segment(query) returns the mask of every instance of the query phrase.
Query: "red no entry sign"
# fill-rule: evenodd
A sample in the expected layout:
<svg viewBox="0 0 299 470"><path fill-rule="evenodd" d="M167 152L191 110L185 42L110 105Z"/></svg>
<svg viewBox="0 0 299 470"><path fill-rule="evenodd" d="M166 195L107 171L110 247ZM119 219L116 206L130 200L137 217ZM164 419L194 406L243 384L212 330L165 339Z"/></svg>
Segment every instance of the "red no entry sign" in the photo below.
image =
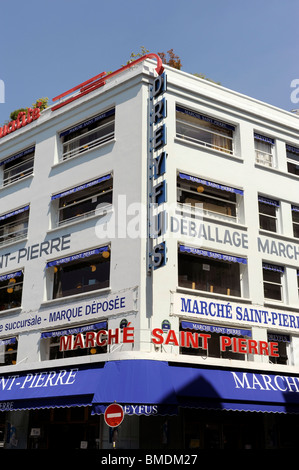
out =
<svg viewBox="0 0 299 470"><path fill-rule="evenodd" d="M106 408L104 415L104 418L107 425L111 427L116 427L120 425L124 418L124 412L122 406L118 404L115 403L110 405Z"/></svg>

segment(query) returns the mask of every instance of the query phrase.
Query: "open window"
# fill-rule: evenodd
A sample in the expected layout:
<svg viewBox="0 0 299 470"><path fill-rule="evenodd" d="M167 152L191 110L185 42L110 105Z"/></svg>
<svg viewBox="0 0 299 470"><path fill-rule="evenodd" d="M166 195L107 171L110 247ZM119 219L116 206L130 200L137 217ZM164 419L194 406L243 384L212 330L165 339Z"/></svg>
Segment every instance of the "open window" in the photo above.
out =
<svg viewBox="0 0 299 470"><path fill-rule="evenodd" d="M271 264L267 263L263 263L263 275L264 295L265 299L270 299L278 301L283 301L283 285L284 267Z"/></svg>
<svg viewBox="0 0 299 470"><path fill-rule="evenodd" d="M179 204L190 205L192 208L197 206L202 208L203 214L209 216L220 219L234 222L238 220L238 209L242 199L243 191L235 188L213 182L197 177L185 174L180 172L177 178L177 200Z"/></svg>
<svg viewBox="0 0 299 470"><path fill-rule="evenodd" d="M33 173L34 161L35 147L32 147L13 155L6 158L0 162L0 167L2 167L3 174L2 177L2 182L3 186L5 186L21 179L25 178Z"/></svg>
<svg viewBox="0 0 299 470"><path fill-rule="evenodd" d="M115 117L115 109L113 108L76 125L60 133L60 137L62 144L62 161L76 156L84 152L95 148L114 139Z"/></svg>
<svg viewBox="0 0 299 470"><path fill-rule="evenodd" d="M81 185L62 192L52 196L52 204L55 212L53 224L55 226L59 226L93 216L96 212L96 208L102 208L111 206L112 202L113 180L112 175L108 174Z"/></svg>
<svg viewBox="0 0 299 470"><path fill-rule="evenodd" d="M27 236L29 217L29 205L23 207L2 215L0 217L0 246L20 240L26 238Z"/></svg>
<svg viewBox="0 0 299 470"><path fill-rule="evenodd" d="M229 124L209 116L204 115L178 105L176 107L176 136L187 141L194 143L229 154L233 154L233 143L235 127Z"/></svg>

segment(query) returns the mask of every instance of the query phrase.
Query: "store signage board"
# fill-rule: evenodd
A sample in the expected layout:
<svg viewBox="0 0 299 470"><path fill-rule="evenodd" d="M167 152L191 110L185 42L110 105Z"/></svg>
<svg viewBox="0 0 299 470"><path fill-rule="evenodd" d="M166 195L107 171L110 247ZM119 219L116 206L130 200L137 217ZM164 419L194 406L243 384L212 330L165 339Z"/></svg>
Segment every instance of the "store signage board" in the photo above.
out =
<svg viewBox="0 0 299 470"><path fill-rule="evenodd" d="M124 411L122 406L116 403L113 403L108 406L105 411L104 416L105 421L108 426L113 428L119 426L122 422L124 418Z"/></svg>

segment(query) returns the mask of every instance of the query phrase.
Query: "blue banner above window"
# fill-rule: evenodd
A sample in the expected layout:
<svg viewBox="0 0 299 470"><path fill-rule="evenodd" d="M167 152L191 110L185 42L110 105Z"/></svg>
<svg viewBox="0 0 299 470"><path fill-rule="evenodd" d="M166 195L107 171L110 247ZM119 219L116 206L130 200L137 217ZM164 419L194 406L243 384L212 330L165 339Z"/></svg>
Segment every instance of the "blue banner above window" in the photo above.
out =
<svg viewBox="0 0 299 470"><path fill-rule="evenodd" d="M74 193L91 187L101 183L110 179L113 175L109 174L107 175L106 175L91 181L65 191L52 196L51 200L59 199L59 198L67 196Z"/></svg>
<svg viewBox="0 0 299 470"><path fill-rule="evenodd" d="M11 273L5 275L1 275L0 278L0 282L1 282L12 279L17 277L21 277L23 273L22 271L19 271Z"/></svg>
<svg viewBox="0 0 299 470"><path fill-rule="evenodd" d="M0 216L0 221L4 220L11 217L19 214L29 210L29 205L26 206L21 208L10 212Z"/></svg>
<svg viewBox="0 0 299 470"><path fill-rule="evenodd" d="M296 206L292 205L291 208L291 210L295 212L299 212L299 206Z"/></svg>
<svg viewBox="0 0 299 470"><path fill-rule="evenodd" d="M299 154L299 148L294 147L290 145L286 144L286 150L293 153Z"/></svg>
<svg viewBox="0 0 299 470"><path fill-rule="evenodd" d="M113 115L115 114L115 109L113 108L92 118L77 125L67 130L60 133L60 137L63 137L67 135L71 134L87 127L95 123L96 122Z"/></svg>
<svg viewBox="0 0 299 470"><path fill-rule="evenodd" d="M226 261L230 262L234 262L242 264L247 264L247 259L229 255L209 251L200 249L199 248L189 247L184 245L180 245L178 250L182 253L188 253L193 254L199 256L204 256L212 258L218 260Z"/></svg>
<svg viewBox="0 0 299 470"><path fill-rule="evenodd" d="M31 147L31 148L25 150L7 158L1 161L0 162L0 166L1 166L22 157L32 153L35 151L35 147Z"/></svg>
<svg viewBox="0 0 299 470"><path fill-rule="evenodd" d="M262 141L266 143L268 143L272 145L274 145L274 139L267 137L257 133L254 133L254 139Z"/></svg>
<svg viewBox="0 0 299 470"><path fill-rule="evenodd" d="M196 177L182 173L179 173L179 176L181 179L185 179L189 181L211 187L217 189L233 193L242 195L244 194L243 190L241 190L224 185L223 185L209 181Z"/></svg>
<svg viewBox="0 0 299 470"><path fill-rule="evenodd" d="M284 267L276 265L265 263L263 263L263 269L272 271L277 272L284 273Z"/></svg>
<svg viewBox="0 0 299 470"><path fill-rule="evenodd" d="M247 329L243 329L232 327L233 328L225 327L221 327L218 325L210 325L193 322L185 321L181 321L181 325L183 329L187 329L203 331L210 333L214 333L226 335L241 336L243 336L252 337L252 333L251 330Z"/></svg>
<svg viewBox="0 0 299 470"><path fill-rule="evenodd" d="M75 328L71 328L67 329L50 331L48 332L44 332L41 334L41 338L51 338L63 336L79 334L80 333L84 333L88 331L94 331L102 329L107 329L107 321L102 321L104 322L100 322L93 324L87 325Z"/></svg>
<svg viewBox="0 0 299 470"><path fill-rule="evenodd" d="M78 260L82 259L87 258L94 255L110 251L108 245L103 247L79 253L63 258L58 259L47 263L46 267L56 266Z"/></svg>
<svg viewBox="0 0 299 470"><path fill-rule="evenodd" d="M176 106L176 111L181 112L192 117L194 117L200 120L203 120L210 123L215 126L223 128L228 130L235 131L235 126L226 123L216 119L198 113L184 108L180 106Z"/></svg>
<svg viewBox="0 0 299 470"><path fill-rule="evenodd" d="M279 201L274 200L261 196L258 197L258 202L259 202L270 205L277 207L280 207L280 205Z"/></svg>

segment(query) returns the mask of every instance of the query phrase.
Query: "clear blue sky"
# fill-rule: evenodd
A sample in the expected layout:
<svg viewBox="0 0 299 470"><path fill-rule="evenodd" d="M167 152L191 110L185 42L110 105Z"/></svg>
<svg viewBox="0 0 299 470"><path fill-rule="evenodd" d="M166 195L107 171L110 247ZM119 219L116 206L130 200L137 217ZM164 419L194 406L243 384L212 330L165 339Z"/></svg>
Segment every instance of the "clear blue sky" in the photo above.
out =
<svg viewBox="0 0 299 470"><path fill-rule="evenodd" d="M53 97L103 71L116 70L129 59L131 52L139 52L141 46L155 53L172 49L181 59L184 72L203 73L208 77L220 82L224 86L287 110L293 109L299 106L291 102L291 81L299 77L299 26L299 0L213 0L162 0L155 2L140 0L16 0L1 2L0 23L1 48L0 63L0 78L5 84L5 103L0 103L0 125L9 118L10 111L29 106L39 97L48 97L50 103Z"/></svg>

